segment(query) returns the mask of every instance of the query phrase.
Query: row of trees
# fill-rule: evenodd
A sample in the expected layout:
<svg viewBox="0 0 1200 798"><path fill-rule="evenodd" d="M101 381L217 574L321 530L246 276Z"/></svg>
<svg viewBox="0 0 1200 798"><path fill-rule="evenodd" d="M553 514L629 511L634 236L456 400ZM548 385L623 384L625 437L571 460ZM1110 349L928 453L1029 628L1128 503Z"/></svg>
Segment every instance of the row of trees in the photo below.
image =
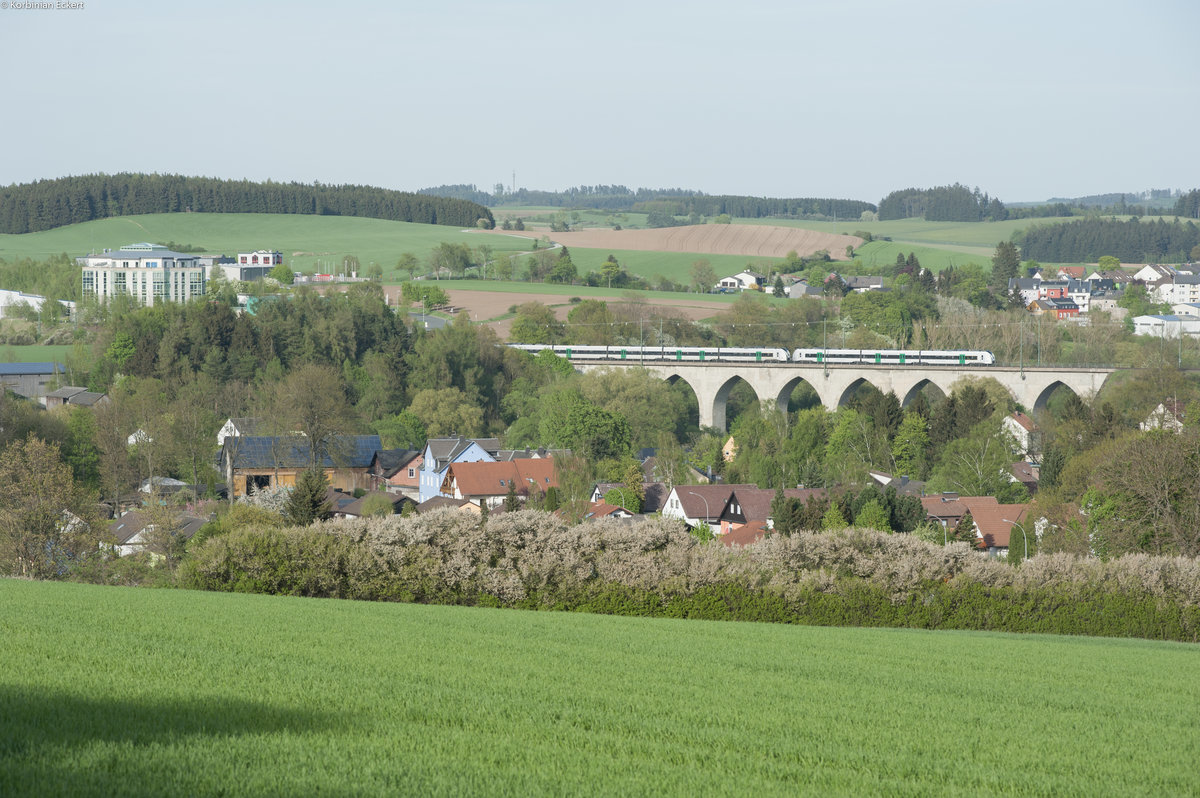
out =
<svg viewBox="0 0 1200 798"><path fill-rule="evenodd" d="M611 211L660 212L670 216L701 216L714 217L723 214L740 217L755 218L770 217L859 219L864 212L875 212L875 205L863 201L828 198L771 198L734 195L708 195L702 192L684 189L632 189L619 185L579 186L556 192L521 189L507 192L502 184L497 184L490 194L471 184L459 184L420 189L420 193L435 196L463 199L491 206L506 204L539 206L592 208Z"/></svg>
<svg viewBox="0 0 1200 798"><path fill-rule="evenodd" d="M187 212L301 214L367 217L430 224L492 227L495 221L489 209L475 202L409 193L368 186L239 181L177 175L118 173L66 177L0 188L0 233L29 233L101 218L143 214Z"/></svg>

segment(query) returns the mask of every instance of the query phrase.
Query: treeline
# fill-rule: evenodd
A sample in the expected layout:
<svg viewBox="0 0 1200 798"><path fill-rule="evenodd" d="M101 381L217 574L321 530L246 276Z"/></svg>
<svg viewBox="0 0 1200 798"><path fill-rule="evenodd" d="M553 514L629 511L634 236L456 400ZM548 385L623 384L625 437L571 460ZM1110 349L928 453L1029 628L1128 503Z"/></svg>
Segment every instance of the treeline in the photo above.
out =
<svg viewBox="0 0 1200 798"><path fill-rule="evenodd" d="M1195 219L1200 217L1200 189L1194 189L1178 199L1174 207L1174 215L1180 217Z"/></svg>
<svg viewBox="0 0 1200 798"><path fill-rule="evenodd" d="M1017 233L1015 238L1025 258L1046 262L1066 263L1096 262L1100 256L1111 255L1126 263L1182 262L1196 256L1192 252L1200 243L1200 228L1193 222L1168 221L1157 219L1152 221L1099 219L1082 219L1066 223L1031 227Z"/></svg>
<svg viewBox="0 0 1200 798"><path fill-rule="evenodd" d="M960 222L999 221L1009 218L1008 208L998 199L991 198L976 187L972 190L958 183L953 185L924 189L910 188L892 192L881 200L878 211L880 221L922 217L929 221L953 221Z"/></svg>
<svg viewBox="0 0 1200 798"><path fill-rule="evenodd" d="M547 191L522 188L514 191L506 191L502 184L496 184L494 194L483 191L473 184L455 184L419 189L418 194L468 200L488 205L509 204L560 207L583 207L607 210L632 210L635 203L664 198L703 196L702 192L685 189L654 189L640 188L634 190L622 185L603 185L571 187L562 191Z"/></svg>
<svg viewBox="0 0 1200 798"><path fill-rule="evenodd" d="M496 194L488 194L470 183L421 189L421 194L462 199L489 205L510 204L561 207L584 207L615 211L644 212L656 211L677 216L717 216L722 214L751 218L773 217L858 219L864 211L875 212L874 204L855 200L823 198L798 198L784 199L731 195L710 196L702 192L683 189L632 189L619 185L578 186L559 192L539 191L522 188L514 192L506 192L498 185Z"/></svg>
<svg viewBox="0 0 1200 798"><path fill-rule="evenodd" d="M681 216L695 214L708 217L724 214L732 217L755 218L773 217L796 218L837 218L858 220L864 212L875 212L875 205L861 201L825 198L797 198L783 199L743 196L714 196L698 195L664 202L656 202L652 205L635 205L632 210L655 210Z"/></svg>
<svg viewBox="0 0 1200 798"><path fill-rule="evenodd" d="M367 186L238 181L177 175L123 173L76 176L0 188L0 233L17 234L40 231L101 218L143 214L189 212L212 213L253 213L351 216L421 223L476 227L480 222L490 228L495 222L489 209L467 200L428 196Z"/></svg>

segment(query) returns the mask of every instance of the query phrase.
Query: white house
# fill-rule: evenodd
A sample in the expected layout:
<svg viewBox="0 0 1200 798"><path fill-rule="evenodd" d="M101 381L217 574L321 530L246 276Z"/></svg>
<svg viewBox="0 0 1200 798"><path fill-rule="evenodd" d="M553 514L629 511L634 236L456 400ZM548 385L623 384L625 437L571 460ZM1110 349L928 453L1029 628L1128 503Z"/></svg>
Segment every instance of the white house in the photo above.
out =
<svg viewBox="0 0 1200 798"><path fill-rule="evenodd" d="M1181 432L1184 426L1185 408L1184 404L1173 398L1162 401L1139 426L1142 431L1147 431L1155 429L1163 429L1175 432Z"/></svg>
<svg viewBox="0 0 1200 798"><path fill-rule="evenodd" d="M662 509L662 516L681 520L690 527L707 526L710 533L717 534L720 529L720 514L736 488L757 489L757 485L747 485L712 484L708 485L676 485L668 495Z"/></svg>
<svg viewBox="0 0 1200 798"><path fill-rule="evenodd" d="M760 288L765 284L766 276L755 272L747 270L731 276L721 279L718 284L718 288L725 290L738 290L742 291L756 288Z"/></svg>
<svg viewBox="0 0 1200 798"><path fill-rule="evenodd" d="M1149 264L1142 267L1133 274L1133 279L1149 283L1155 282L1164 279L1169 279L1175 275L1176 271L1172 268L1168 266L1155 264Z"/></svg>
<svg viewBox="0 0 1200 798"><path fill-rule="evenodd" d="M197 255L174 252L160 245L145 243L125 245L117 250L106 250L100 255L87 255L76 259L82 266L81 283L82 295L106 300L116 296L129 296L141 304L151 306L158 302L184 302L205 294L206 284L205 273Z"/></svg>
<svg viewBox="0 0 1200 798"><path fill-rule="evenodd" d="M1175 274L1151 287L1148 284L1148 293L1157 301L1170 304L1195 303L1200 301L1200 276L1189 274Z"/></svg>
<svg viewBox="0 0 1200 798"><path fill-rule="evenodd" d="M1002 428L1016 440L1022 454L1026 456L1032 456L1038 452L1040 448L1038 427L1031 418L1019 411L1014 411L1005 417L1002 423Z"/></svg>
<svg viewBox="0 0 1200 798"><path fill-rule="evenodd" d="M442 494L442 488L449 466L454 463L467 462L496 462L500 448L499 441L494 438L478 439L474 440L461 437L452 438L432 438L427 441L423 453L423 460L420 471L418 496L420 503Z"/></svg>

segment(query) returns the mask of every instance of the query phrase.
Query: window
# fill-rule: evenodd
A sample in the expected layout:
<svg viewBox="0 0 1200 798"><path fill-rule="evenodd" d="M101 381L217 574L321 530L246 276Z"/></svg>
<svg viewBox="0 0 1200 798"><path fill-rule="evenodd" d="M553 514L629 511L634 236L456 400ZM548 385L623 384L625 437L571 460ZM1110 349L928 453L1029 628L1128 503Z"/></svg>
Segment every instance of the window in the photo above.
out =
<svg viewBox="0 0 1200 798"><path fill-rule="evenodd" d="M506 482L504 479L500 479L499 482L501 487L505 487L506 486Z"/></svg>
<svg viewBox="0 0 1200 798"><path fill-rule="evenodd" d="M415 469L413 468L409 468L408 471L408 478L414 478L415 474Z"/></svg>

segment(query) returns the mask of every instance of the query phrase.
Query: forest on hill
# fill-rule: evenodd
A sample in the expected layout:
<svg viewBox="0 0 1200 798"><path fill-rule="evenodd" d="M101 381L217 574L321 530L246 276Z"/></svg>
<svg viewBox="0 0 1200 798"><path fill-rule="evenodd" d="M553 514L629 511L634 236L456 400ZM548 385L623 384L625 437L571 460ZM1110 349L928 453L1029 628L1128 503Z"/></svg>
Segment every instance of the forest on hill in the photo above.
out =
<svg viewBox="0 0 1200 798"><path fill-rule="evenodd" d="M1052 225L1035 225L1016 234L1015 239L1027 259L1056 263L1091 263L1106 255L1114 256L1124 263L1178 263L1200 258L1200 228L1193 222L1168 222L1162 219L1147 221L1090 218Z"/></svg>
<svg viewBox="0 0 1200 798"><path fill-rule="evenodd" d="M67 177L0 188L0 233L18 234L41 231L100 218L144 214L181 212L295 214L351 216L464 227L493 226L494 220L488 208L467 200L415 194L368 186L262 182L157 174L121 173L113 175L99 174Z"/></svg>
<svg viewBox="0 0 1200 798"><path fill-rule="evenodd" d="M772 217L822 219L828 218L859 219L864 212L875 212L874 204L855 200L824 198L774 198L731 195L711 195L687 189L633 189L620 185L579 186L557 192L525 189L506 191L502 185L494 186L494 193L484 192L472 183L423 188L418 193L426 195L462 199L491 206L502 204L596 209L614 211L647 212L656 211L677 216L718 216L722 214L746 218Z"/></svg>

